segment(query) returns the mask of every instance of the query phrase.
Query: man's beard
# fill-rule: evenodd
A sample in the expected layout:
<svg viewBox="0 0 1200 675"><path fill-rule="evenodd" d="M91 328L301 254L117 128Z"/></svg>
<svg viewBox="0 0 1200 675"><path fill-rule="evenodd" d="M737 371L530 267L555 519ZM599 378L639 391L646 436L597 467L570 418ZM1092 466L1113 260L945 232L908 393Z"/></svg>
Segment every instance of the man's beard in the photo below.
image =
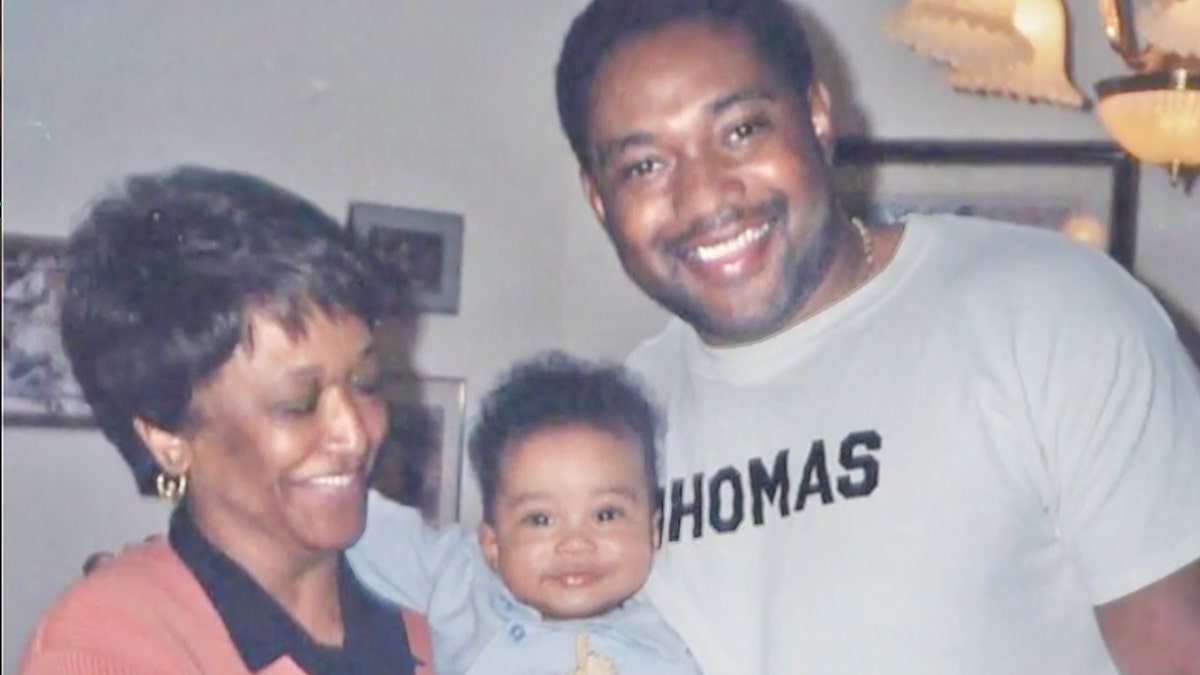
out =
<svg viewBox="0 0 1200 675"><path fill-rule="evenodd" d="M809 299L824 277L833 259L834 222L828 211L818 219L818 226L808 231L803 242L797 244L788 240L789 210L787 198L778 193L753 210L775 219L775 227L784 229L768 235L785 237L785 249L778 276L760 311L748 316L722 316L705 305L703 298L691 293L680 282L637 273L625 264L626 271L640 288L661 306L689 324L707 340L724 344L746 343L774 334L789 324ZM678 245L666 244L660 254L678 258L682 255ZM742 212L722 213L713 219L723 222L740 217ZM688 236L697 231L701 224L688 228ZM624 265L628 252L619 249ZM605 224L611 234L616 231L609 222Z"/></svg>

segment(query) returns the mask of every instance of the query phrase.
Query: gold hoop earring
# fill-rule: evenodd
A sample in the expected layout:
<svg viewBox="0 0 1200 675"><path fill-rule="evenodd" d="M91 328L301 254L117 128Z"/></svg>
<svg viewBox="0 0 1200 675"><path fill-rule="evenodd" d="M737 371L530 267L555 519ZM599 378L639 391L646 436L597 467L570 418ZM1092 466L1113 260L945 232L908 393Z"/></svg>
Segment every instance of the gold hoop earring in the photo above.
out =
<svg viewBox="0 0 1200 675"><path fill-rule="evenodd" d="M187 474L171 475L161 471L156 477L155 485L157 494L160 498L175 502L179 502L185 495L187 488Z"/></svg>

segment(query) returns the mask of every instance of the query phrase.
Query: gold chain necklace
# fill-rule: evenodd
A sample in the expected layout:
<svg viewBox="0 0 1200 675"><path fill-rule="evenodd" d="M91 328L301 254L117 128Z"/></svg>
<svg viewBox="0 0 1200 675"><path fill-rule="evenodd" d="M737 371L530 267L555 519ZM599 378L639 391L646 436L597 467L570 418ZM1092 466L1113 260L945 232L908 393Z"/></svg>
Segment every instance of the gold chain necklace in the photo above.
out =
<svg viewBox="0 0 1200 675"><path fill-rule="evenodd" d="M869 230L859 217L852 217L851 221L859 235L862 245L865 263L865 271L863 281L870 277L874 266L874 242Z"/></svg>

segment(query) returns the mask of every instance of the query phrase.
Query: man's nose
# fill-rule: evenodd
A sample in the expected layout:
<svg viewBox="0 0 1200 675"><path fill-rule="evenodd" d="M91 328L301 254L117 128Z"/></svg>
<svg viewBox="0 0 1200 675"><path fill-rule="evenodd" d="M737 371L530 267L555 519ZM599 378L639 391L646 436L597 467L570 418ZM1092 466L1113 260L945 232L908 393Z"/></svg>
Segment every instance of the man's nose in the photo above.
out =
<svg viewBox="0 0 1200 675"><path fill-rule="evenodd" d="M712 217L742 203L746 195L745 185L732 165L711 153L706 153L680 159L674 180L674 207L678 218L686 222Z"/></svg>

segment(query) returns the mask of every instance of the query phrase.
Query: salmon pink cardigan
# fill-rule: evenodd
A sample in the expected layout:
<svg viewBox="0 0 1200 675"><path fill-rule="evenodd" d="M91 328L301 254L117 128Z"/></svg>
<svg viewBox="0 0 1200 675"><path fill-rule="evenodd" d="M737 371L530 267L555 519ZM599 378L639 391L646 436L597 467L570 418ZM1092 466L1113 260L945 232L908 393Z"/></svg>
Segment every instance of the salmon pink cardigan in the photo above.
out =
<svg viewBox="0 0 1200 675"><path fill-rule="evenodd" d="M157 538L130 549L75 584L51 606L35 628L18 669L18 675L252 675L227 632L221 618L202 587L165 538ZM400 610L410 648L418 662L417 675L431 675L428 629L422 617L407 610ZM307 675L286 655L253 675Z"/></svg>

